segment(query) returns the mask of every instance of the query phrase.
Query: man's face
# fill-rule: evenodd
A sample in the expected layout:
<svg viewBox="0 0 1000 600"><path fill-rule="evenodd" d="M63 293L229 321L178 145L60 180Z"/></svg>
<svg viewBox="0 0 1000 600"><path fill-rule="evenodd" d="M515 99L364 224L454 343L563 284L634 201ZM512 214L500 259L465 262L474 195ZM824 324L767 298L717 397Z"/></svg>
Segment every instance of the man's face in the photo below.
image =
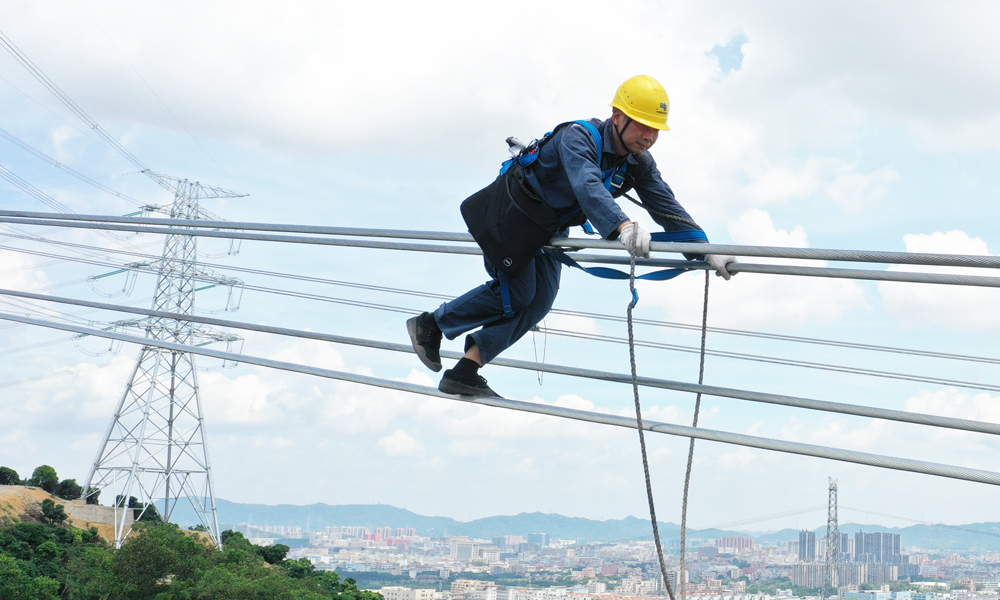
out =
<svg viewBox="0 0 1000 600"><path fill-rule="evenodd" d="M626 151L634 154L643 152L649 150L656 141L658 137L659 130L640 123L633 120L630 124L626 115L622 111L615 110L612 118L614 123L619 131L623 130L621 138L624 143ZM628 123L627 128L624 126Z"/></svg>

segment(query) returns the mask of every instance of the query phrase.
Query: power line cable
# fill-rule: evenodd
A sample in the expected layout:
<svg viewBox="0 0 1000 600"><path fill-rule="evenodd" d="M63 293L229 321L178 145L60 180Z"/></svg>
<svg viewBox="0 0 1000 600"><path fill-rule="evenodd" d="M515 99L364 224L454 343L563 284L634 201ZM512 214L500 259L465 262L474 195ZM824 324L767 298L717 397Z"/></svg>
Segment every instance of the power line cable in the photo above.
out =
<svg viewBox="0 0 1000 600"><path fill-rule="evenodd" d="M930 526L941 527L994 537L1000 537L1000 533L978 530L957 526L931 522L893 515L886 514L868 510L848 507L841 505L840 509L851 511L897 519Z"/></svg>
<svg viewBox="0 0 1000 600"><path fill-rule="evenodd" d="M437 388L410 383L215 350L67 324L51 322L0 312L0 319L121 341L127 343L211 357L227 361L304 374L387 389L430 396L455 401L634 429L638 427L636 420L628 417L570 408L554 405L491 397L455 396L440 392ZM894 470L906 471L1000 486L1000 473L952 465L948 465L769 438L656 422L644 421L643 428L647 431L688 438L694 438L748 447L821 458Z"/></svg>
<svg viewBox="0 0 1000 600"><path fill-rule="evenodd" d="M2 76L0 78L23 96L31 101L54 116L68 126L74 129L82 135L96 141L86 132L68 121L60 115L50 109L32 96L23 91L16 85L9 80Z"/></svg>
<svg viewBox="0 0 1000 600"><path fill-rule="evenodd" d="M829 346L961 361L975 362L1000 365L1000 359L995 358L871 344L802 336L709 326L707 331L712 333ZM446 301L454 299L453 295L424 292L402 288L383 286L325 278L227 265L207 263L199 261L199 265L206 267L287 279L411 296L438 299ZM13 237L43 241L56 245L85 248L152 259L158 258L152 255L115 249L106 249L25 235ZM554 308L549 313L619 322L625 322L625 318L615 315ZM674 329L700 331L702 326L675 322L638 318L633 317L634 323Z"/></svg>
<svg viewBox="0 0 1000 600"><path fill-rule="evenodd" d="M109 134L77 104L18 48L4 33L0 30L0 45L5 49L37 80L65 106L87 125L96 134L105 142L140 170L148 170L147 166L130 151Z"/></svg>
<svg viewBox="0 0 1000 600"><path fill-rule="evenodd" d="M652 251L698 255L717 254L788 259L981 268L1000 268L1000 256L809 248L653 241L650 246ZM474 243L469 233L322 226L203 220L168 219L77 214L69 216L59 214L18 211L0 211L0 215L27 219L55 219L63 221L62 226L80 227L69 222L82 221L93 223L94 228L130 231L120 224L184 227L194 229L225 229L355 237L429 240ZM362 247L433 252L455 252L465 254L478 254L464 247L421 244L416 245L380 242L364 242L296 236L255 236L240 239ZM619 253L625 249L619 242L581 238L553 237L547 246L571 250L588 249L610 250ZM207 232L181 231L186 235L209 235L217 237L234 237L219 231ZM611 256L600 256L605 262L628 265L630 259ZM642 259L637 265L663 265L661 259ZM165 231L153 227L145 230L160 233L177 233L177 229ZM692 261L675 261L664 266L690 265Z"/></svg>
<svg viewBox="0 0 1000 600"><path fill-rule="evenodd" d="M678 242L652 242L654 250L699 255L718 253L751 256L765 256L817 260L839 260L855 262L869 262L993 268L1000 267L1000 257L990 256L917 254L847 250L834 250L682 243ZM240 231L202 230L187 228L121 225L112 223L110 218L88 219L75 216L58 224L63 227L246 240L301 244L468 255L481 255L482 251L476 246L448 245L376 241L295 235L257 234ZM778 264L764 264L741 262L732 264L729 272L785 275L790 276L986 287L1000 287L1000 277L958 274L818 267ZM610 250L621 250L620 244L569 238L553 238L554 251L576 248L596 248ZM682 260L651 258L642 260L641 266L680 268L690 270L710 270L710 266L702 260ZM576 262L628 265L628 258L593 254L574 254ZM0 222L34 225L51 225L51 220L8 216L21 211L0 211ZM411 233L393 230L364 230L397 233L396 238ZM239 224L225 224L220 226L240 229ZM97 225L76 222L85 220L98 221ZM217 225L200 224L196 227L213 227ZM442 234L455 237L466 234Z"/></svg>
<svg viewBox="0 0 1000 600"><path fill-rule="evenodd" d="M59 161L36 149L0 127L0 136L16 146L45 162L96 188L141 207L144 203L111 188L71 168ZM66 211L72 212L67 207Z"/></svg>
<svg viewBox="0 0 1000 600"><path fill-rule="evenodd" d="M1000 435L1000 423L993 423L843 403L682 382L640 376L636 379L641 386L743 400L915 424L949 428L995 435ZM372 340L208 317L191 315L32 293L0 288L0 295L95 308L251 331L409 354L413 353L412 345ZM629 375L602 371L512 359L496 358L492 365L626 384L631 384L632 380ZM460 359L461 353L442 350L441 355L446 358Z"/></svg>
<svg viewBox="0 0 1000 600"><path fill-rule="evenodd" d="M744 360L786 366L791 366L874 377L952 386L996 392L1000 392L1000 386L969 381L925 376L813 362L718 350L705 350L708 355L738 360ZM408 315L423 312L419 309L335 297L326 295L292 291L256 285L244 282L240 287L245 290L301 299L324 302ZM548 328L538 328L541 331L564 337L623 344L628 342L623 338ZM640 340L635 341L636 346L688 353L699 353L698 349L687 346ZM116 269L133 268L143 272L154 273L154 269L131 265L124 265L76 258L72 261ZM49 253L0 246L0 250L9 250L49 257L60 256ZM194 277L200 281L215 283L212 279Z"/></svg>
<svg viewBox="0 0 1000 600"><path fill-rule="evenodd" d="M0 178L4 179L28 195L34 198L40 202L63 213L73 214L72 209L51 197L20 177L4 166L0 164ZM116 243L125 247L135 250L134 246L106 231L94 231L99 235Z"/></svg>
<svg viewBox="0 0 1000 600"><path fill-rule="evenodd" d="M174 112L170 109L159 95L139 72L110 36L84 4L82 0L79 1L80 5L88 15L97 27L105 36L126 63L145 86L174 120L185 132L206 156L214 163L235 183L240 184L236 180L203 146L180 120Z"/></svg>
<svg viewBox="0 0 1000 600"><path fill-rule="evenodd" d="M708 355L726 358L837 372L942 385L950 385L972 389L1000 392L1000 386L997 385L901 373L790 359L777 358L761 355L718 350L706 350ZM620 337L591 334L548 328L548 332L558 336L621 344L628 343L626 339ZM694 347L648 341L636 341L635 345L658 349L689 353L699 353L698 349Z"/></svg>

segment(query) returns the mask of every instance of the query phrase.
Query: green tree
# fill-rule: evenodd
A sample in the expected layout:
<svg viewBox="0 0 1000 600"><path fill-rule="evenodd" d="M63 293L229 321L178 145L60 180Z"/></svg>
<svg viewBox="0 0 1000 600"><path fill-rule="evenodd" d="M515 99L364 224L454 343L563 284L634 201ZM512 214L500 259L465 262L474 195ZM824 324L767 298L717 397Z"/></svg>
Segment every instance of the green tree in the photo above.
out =
<svg viewBox="0 0 1000 600"><path fill-rule="evenodd" d="M295 560L289 559L283 561L281 564L290 577L297 579L302 579L308 577L314 573L314 568L311 562L305 558Z"/></svg>
<svg viewBox="0 0 1000 600"><path fill-rule="evenodd" d="M4 466L5 467L0 467L0 485L21 485L21 480L18 474L15 470Z"/></svg>
<svg viewBox="0 0 1000 600"><path fill-rule="evenodd" d="M99 500L100 490L91 489L88 494L86 498L86 504L93 505L99 505Z"/></svg>
<svg viewBox="0 0 1000 600"><path fill-rule="evenodd" d="M282 563L285 559L290 549L289 546L282 544L276 544L272 546L261 546L257 547L257 551L264 560L266 562L273 565Z"/></svg>
<svg viewBox="0 0 1000 600"><path fill-rule="evenodd" d="M66 500L75 500L80 498L83 493L83 488L77 483L75 479L66 479L60 482L55 495Z"/></svg>
<svg viewBox="0 0 1000 600"><path fill-rule="evenodd" d="M51 494L55 494L59 485L58 475L53 467L46 465L41 465L35 469L31 477L27 482L28 485L40 488Z"/></svg>
<svg viewBox="0 0 1000 600"><path fill-rule="evenodd" d="M47 577L37 577L33 578L28 575L19 567L18 562L14 557L0 554L0 598L7 598L23 600L58 600L59 582Z"/></svg>
<svg viewBox="0 0 1000 600"><path fill-rule="evenodd" d="M91 544L72 554L64 570L64 584L63 597L75 600L89 600L110 598L113 591L117 591L120 587L115 580L112 569L114 551L105 544Z"/></svg>
<svg viewBox="0 0 1000 600"><path fill-rule="evenodd" d="M186 534L176 525L168 523L135 523L132 537L114 554L110 565L111 573L110 583L113 590L111 596L129 599L152 598L159 593L167 591L173 582L191 580L199 570L208 568L215 549L200 537Z"/></svg>
<svg viewBox="0 0 1000 600"><path fill-rule="evenodd" d="M61 524L67 520L68 516L64 509L64 505L60 504L56 504L52 499L46 499L42 501L41 509L42 511L42 518L44 522L56 525Z"/></svg>

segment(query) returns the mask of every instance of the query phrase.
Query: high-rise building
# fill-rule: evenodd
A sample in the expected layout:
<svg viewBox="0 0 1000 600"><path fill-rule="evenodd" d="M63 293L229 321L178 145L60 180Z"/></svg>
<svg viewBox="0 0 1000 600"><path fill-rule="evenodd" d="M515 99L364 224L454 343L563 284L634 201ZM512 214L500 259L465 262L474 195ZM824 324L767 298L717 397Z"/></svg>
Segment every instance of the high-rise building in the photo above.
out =
<svg viewBox="0 0 1000 600"><path fill-rule="evenodd" d="M799 542L798 546L799 560L803 562L813 562L816 558L816 540L814 531L802 530L799 534Z"/></svg>
<svg viewBox="0 0 1000 600"><path fill-rule="evenodd" d="M745 550L752 550L754 547L754 541L752 538L742 537L726 537L716 539L715 542L716 547L723 549L730 549L737 552Z"/></svg>
<svg viewBox="0 0 1000 600"><path fill-rule="evenodd" d="M528 534L527 539L528 543L537 544L541 547L544 547L548 545L548 534L544 533L531 533L533 534Z"/></svg>
<svg viewBox="0 0 1000 600"><path fill-rule="evenodd" d="M893 533L871 533L857 532L855 536L855 546L854 561L871 564L902 564L902 559L900 548L900 535Z"/></svg>

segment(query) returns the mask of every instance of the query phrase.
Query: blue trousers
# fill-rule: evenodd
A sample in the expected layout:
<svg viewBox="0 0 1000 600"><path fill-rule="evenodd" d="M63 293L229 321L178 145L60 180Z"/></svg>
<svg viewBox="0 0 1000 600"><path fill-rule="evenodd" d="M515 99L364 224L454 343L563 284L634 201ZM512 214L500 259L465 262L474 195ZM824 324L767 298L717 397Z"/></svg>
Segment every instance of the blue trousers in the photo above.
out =
<svg viewBox="0 0 1000 600"><path fill-rule="evenodd" d="M467 351L474 343L479 349L485 365L522 337L544 318L551 308L558 292L562 264L545 254L540 252L517 277L508 277L510 300L514 315L505 319L498 274L491 262L484 258L484 265L491 280L448 302L442 304L434 313L435 320L446 337L450 340L473 329L482 328L467 337L465 345Z"/></svg>

